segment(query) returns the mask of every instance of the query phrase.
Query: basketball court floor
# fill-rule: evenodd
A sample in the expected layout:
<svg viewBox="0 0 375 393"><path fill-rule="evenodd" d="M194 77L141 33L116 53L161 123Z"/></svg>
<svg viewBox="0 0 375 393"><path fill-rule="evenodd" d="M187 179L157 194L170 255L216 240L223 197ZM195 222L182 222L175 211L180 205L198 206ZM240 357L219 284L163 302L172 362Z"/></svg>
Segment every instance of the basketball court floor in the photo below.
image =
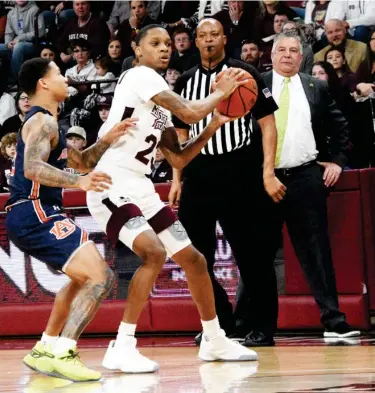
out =
<svg viewBox="0 0 375 393"><path fill-rule="evenodd" d="M293 336L286 337L278 336L275 348L258 348L259 362L205 363L197 359L198 348L194 346L192 337L143 337L138 340L141 352L159 363L161 368L156 374L126 375L119 372L114 373L101 367L101 361L109 340L105 338L84 338L80 340L81 356L87 366L103 371L103 378L100 382L82 383L73 383L65 380L43 376L32 371L23 365L22 358L34 344L35 340L0 339L0 392L46 393L205 393L277 393L328 392L332 393L355 392L375 392L375 338L371 336L363 336L358 340L339 342L326 342L318 336Z"/></svg>

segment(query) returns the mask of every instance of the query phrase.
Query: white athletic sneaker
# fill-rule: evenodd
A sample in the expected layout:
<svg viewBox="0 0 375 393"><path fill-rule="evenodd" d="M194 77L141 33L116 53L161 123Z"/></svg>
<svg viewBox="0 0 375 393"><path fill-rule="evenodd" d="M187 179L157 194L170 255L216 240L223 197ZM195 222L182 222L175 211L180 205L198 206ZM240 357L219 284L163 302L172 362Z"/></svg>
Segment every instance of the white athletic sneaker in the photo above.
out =
<svg viewBox="0 0 375 393"><path fill-rule="evenodd" d="M203 334L198 357L202 360L207 361L254 361L258 360L258 356L256 352L249 349L243 346L237 342L231 340L225 336L225 333L221 328L219 336L215 338L210 340L205 334Z"/></svg>
<svg viewBox="0 0 375 393"><path fill-rule="evenodd" d="M140 354L136 347L136 339L130 336L128 341L125 345L119 346L115 346L115 340L111 341L104 357L102 364L105 368L112 370L120 370L125 373L151 373L159 370L159 365L153 361Z"/></svg>

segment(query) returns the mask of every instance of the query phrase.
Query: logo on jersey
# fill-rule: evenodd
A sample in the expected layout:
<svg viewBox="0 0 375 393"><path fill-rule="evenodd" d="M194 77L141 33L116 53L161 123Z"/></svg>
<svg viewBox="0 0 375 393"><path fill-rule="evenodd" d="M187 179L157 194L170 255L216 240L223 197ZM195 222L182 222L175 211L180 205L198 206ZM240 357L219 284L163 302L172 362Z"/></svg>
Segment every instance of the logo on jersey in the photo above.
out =
<svg viewBox="0 0 375 393"><path fill-rule="evenodd" d="M64 148L61 153L58 159L59 160L67 159L68 155L67 148Z"/></svg>
<svg viewBox="0 0 375 393"><path fill-rule="evenodd" d="M162 109L161 110L159 106L155 105L151 112L151 113L155 118L154 125L153 123L152 127L157 130L164 131L168 118L164 111Z"/></svg>
<svg viewBox="0 0 375 393"><path fill-rule="evenodd" d="M61 221L55 221L54 226L49 232L55 236L57 240L61 240L64 239L70 235L75 231L76 227L68 218Z"/></svg>

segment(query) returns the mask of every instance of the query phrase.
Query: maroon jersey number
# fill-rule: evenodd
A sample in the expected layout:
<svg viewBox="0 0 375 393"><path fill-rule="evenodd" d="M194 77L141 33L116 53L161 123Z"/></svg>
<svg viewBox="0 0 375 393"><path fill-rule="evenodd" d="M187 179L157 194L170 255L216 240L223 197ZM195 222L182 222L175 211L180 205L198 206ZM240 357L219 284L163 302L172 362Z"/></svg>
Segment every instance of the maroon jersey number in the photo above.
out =
<svg viewBox="0 0 375 393"><path fill-rule="evenodd" d="M150 143L149 147L142 151L138 152L135 158L141 162L145 165L149 165L150 159L146 157L151 154L154 150L156 147L157 143L157 139L155 135L151 134L145 138L145 143Z"/></svg>

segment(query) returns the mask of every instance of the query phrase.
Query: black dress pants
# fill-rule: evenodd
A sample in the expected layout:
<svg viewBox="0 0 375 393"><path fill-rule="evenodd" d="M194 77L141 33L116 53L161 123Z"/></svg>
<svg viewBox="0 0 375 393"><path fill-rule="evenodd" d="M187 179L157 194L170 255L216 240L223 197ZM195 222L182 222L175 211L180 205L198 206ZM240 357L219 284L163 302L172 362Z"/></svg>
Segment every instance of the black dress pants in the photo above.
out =
<svg viewBox="0 0 375 393"><path fill-rule="evenodd" d="M223 230L225 238L229 243L246 286L250 288L255 288L255 284L259 277L255 276L252 271L254 266L257 266L257 274L261 275L265 286L263 293L253 293L249 295L262 296L262 303L255 302L252 312L266 323L269 316L277 313L277 292L274 294L269 291L276 290L276 280L272 264L264 264L261 260L261 256L267 246L267 238L265 233L262 229L263 213L262 207L266 198L263 185L262 172L261 168L251 171L247 166L242 168L242 172L235 168L231 171L231 175L218 171L218 175L185 178L180 202L179 217L187 232L194 246L205 256L214 291L217 314L222 328L229 334L235 331L235 322L232 307L226 292L214 276L215 253L217 245L216 232L216 223L219 222Z"/></svg>
<svg viewBox="0 0 375 393"><path fill-rule="evenodd" d="M303 166L289 173L277 173L279 178L287 188L286 195L283 201L277 204L269 198L265 211L264 222L268 228L267 250L259 261L259 265L268 264L273 265L276 254L279 247L279 240L284 222L286 223L293 247L309 284L315 300L320 310L321 322L325 327L330 328L345 320L345 315L339 310L335 276L328 233L327 212L327 201L328 191L323 182L323 169L317 163L311 165ZM266 307L261 294L265 289L273 294L277 304L277 292L274 287L265 288L270 282L270 278L263 276L256 263L252 272L258 277L256 284L257 288L248 288L246 278L241 274L244 286L240 286L237 295L236 319L246 320L248 313L247 307L251 310L259 308L259 303ZM250 321L250 328L271 333L275 330L277 323L277 310L270 308L269 312L274 314L262 322L262 314L254 315L254 320Z"/></svg>

